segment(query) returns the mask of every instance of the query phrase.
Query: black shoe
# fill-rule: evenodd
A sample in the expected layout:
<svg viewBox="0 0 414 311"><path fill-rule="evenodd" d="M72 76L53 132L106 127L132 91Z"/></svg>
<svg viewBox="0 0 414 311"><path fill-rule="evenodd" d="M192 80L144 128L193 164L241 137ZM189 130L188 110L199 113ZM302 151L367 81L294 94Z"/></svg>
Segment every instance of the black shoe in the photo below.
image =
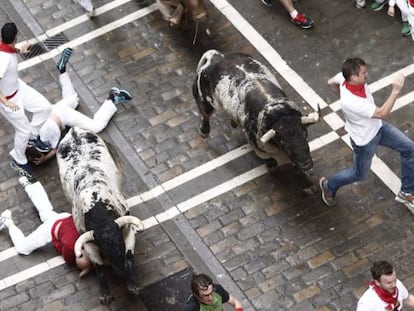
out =
<svg viewBox="0 0 414 311"><path fill-rule="evenodd" d="M126 90L117 88L118 87L112 87L111 92L110 90L108 99L112 100L115 105L117 105L124 102L132 99L132 97L130 93Z"/></svg>
<svg viewBox="0 0 414 311"><path fill-rule="evenodd" d="M20 176L28 177L26 178L32 183L36 182L36 178L33 175L32 170L29 164L25 164L23 165L19 164L14 160L12 160L10 164L12 168L18 172Z"/></svg>
<svg viewBox="0 0 414 311"><path fill-rule="evenodd" d="M49 152L51 148L51 144L49 142L45 142L41 141L40 137L38 136L34 143L34 148L38 151L44 153L45 153Z"/></svg>
<svg viewBox="0 0 414 311"><path fill-rule="evenodd" d="M56 66L60 73L64 73L66 70L66 65L69 60L69 59L71 56L73 51L72 48L65 48L59 58L56 64Z"/></svg>
<svg viewBox="0 0 414 311"><path fill-rule="evenodd" d="M273 2L272 0L261 0L262 3L267 6L271 6Z"/></svg>

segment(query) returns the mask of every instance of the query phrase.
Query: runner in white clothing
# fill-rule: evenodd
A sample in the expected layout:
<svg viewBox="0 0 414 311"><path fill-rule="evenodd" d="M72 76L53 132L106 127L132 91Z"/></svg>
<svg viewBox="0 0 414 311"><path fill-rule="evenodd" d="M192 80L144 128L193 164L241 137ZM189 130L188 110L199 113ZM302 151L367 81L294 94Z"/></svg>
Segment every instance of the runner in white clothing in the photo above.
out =
<svg viewBox="0 0 414 311"><path fill-rule="evenodd" d="M51 105L45 97L18 78L18 65L17 52L28 52L28 47L23 48L22 51L15 47L17 40L17 26L13 23L6 23L1 30L2 41L0 44L0 112L13 126L15 130L14 143L14 147L10 153L13 160L11 164L14 169L18 170L20 175L33 179L31 168L25 155L25 151L30 139L35 139L41 126L45 121L49 115L51 110ZM30 123L24 111L30 111L33 115Z"/></svg>
<svg viewBox="0 0 414 311"><path fill-rule="evenodd" d="M47 153L41 155L34 163L39 164L54 156L63 130L67 127L78 127L98 133L102 131L107 125L109 121L116 112L118 104L132 99L131 95L125 90L120 90L114 86L109 93L108 99L104 101L101 106L95 114L93 119L75 110L78 105L78 96L73 86L69 76L66 72L66 65L72 53L72 49L66 47L57 63L57 67L61 74L59 78L62 89L62 99L52 107L52 112L47 120L40 129L38 137L34 143L34 147L41 153Z"/></svg>
<svg viewBox="0 0 414 311"><path fill-rule="evenodd" d="M379 261L374 263L370 270L374 281L369 282L369 287L359 299L357 307L357 311L375 311L384 310L397 311L402 310L404 305L414 307L414 296L408 293L407 289L397 278L396 273L392 265L386 261Z"/></svg>
<svg viewBox="0 0 414 311"><path fill-rule="evenodd" d="M86 11L87 16L91 18L95 16L95 10L91 0L74 0L78 3L83 7Z"/></svg>

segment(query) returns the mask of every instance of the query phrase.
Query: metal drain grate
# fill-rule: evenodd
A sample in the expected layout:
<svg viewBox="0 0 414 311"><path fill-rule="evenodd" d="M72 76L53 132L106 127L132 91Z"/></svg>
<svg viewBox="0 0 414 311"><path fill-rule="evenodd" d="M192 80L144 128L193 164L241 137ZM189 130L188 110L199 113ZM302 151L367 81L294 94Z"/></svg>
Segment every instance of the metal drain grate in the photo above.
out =
<svg viewBox="0 0 414 311"><path fill-rule="evenodd" d="M45 40L45 41L37 43L31 46L29 53L22 55L23 59L29 59L42 54L48 51L52 50L65 43L69 41L67 39L62 32L58 34Z"/></svg>

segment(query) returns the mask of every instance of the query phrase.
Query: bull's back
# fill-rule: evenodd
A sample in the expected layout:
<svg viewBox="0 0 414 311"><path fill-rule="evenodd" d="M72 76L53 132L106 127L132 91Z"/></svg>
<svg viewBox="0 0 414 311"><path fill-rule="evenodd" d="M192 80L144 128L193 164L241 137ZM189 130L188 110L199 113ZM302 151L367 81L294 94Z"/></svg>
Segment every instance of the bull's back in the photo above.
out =
<svg viewBox="0 0 414 311"><path fill-rule="evenodd" d="M120 192L120 174L117 167L110 154L103 140L97 134L78 128L72 128L65 136L60 143L57 152L57 160L62 187L66 197L72 204L72 213L78 218L90 208L96 192L102 195L108 191L107 198L122 203L117 205L123 205L124 201L123 197ZM79 229L83 229L83 221L76 224Z"/></svg>
<svg viewBox="0 0 414 311"><path fill-rule="evenodd" d="M202 57L199 62L197 70L197 84L198 96L204 101L209 103L214 109L222 111L226 113L243 126L246 118L251 118L250 113L256 114L255 112L259 111L272 99L286 96L275 77L269 69L258 61L245 54L239 53L231 53L223 54L215 50L208 50Z"/></svg>

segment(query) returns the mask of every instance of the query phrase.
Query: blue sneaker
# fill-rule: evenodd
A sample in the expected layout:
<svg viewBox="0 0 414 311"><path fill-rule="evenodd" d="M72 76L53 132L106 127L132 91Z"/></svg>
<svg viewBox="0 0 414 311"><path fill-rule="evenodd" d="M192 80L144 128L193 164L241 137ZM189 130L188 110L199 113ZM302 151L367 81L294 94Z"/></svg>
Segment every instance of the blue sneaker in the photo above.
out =
<svg viewBox="0 0 414 311"><path fill-rule="evenodd" d="M118 87L112 87L110 93L109 91L109 95L108 99L111 99L115 105L125 102L132 99L132 97L130 93L126 90L117 88Z"/></svg>
<svg viewBox="0 0 414 311"><path fill-rule="evenodd" d="M31 147L30 148L35 146L36 139L34 139L30 138L27 145L29 146L27 147Z"/></svg>
<svg viewBox="0 0 414 311"><path fill-rule="evenodd" d="M20 176L24 176L32 183L36 182L36 178L33 175L32 170L29 164L25 164L23 165L19 164L14 160L12 160L10 164L12 168L18 172Z"/></svg>
<svg viewBox="0 0 414 311"><path fill-rule="evenodd" d="M39 135L35 141L34 146L34 148L38 151L44 153L46 153L50 151L51 149L51 144L49 142L45 142L41 141L40 137Z"/></svg>
<svg viewBox="0 0 414 311"><path fill-rule="evenodd" d="M68 61L71 56L73 51L72 48L65 48L59 58L56 64L56 66L60 73L64 73L66 70L66 66Z"/></svg>

